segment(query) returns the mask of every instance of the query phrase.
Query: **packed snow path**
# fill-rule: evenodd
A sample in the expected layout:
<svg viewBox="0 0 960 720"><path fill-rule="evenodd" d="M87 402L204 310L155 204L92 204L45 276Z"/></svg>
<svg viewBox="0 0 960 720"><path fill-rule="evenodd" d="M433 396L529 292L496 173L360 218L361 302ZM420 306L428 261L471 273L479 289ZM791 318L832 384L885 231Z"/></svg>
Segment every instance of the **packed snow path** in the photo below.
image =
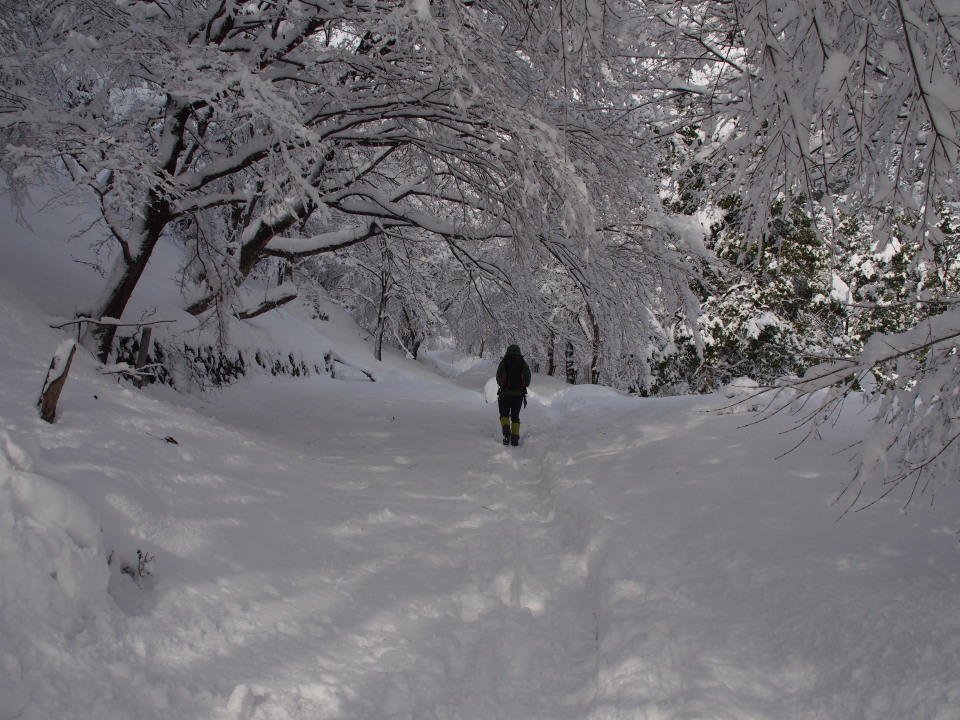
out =
<svg viewBox="0 0 960 720"><path fill-rule="evenodd" d="M139 588L113 565L110 594L117 605L98 609L78 634L41 636L43 647L20 661L19 712L6 718L226 718L230 720L608 719L957 718L960 623L955 540L948 535L931 542L937 521L897 517L888 506L837 524L829 503L837 483L822 474L842 461L828 458L848 441L841 435L774 461L792 442L775 424L744 430L745 415L717 414L724 397L636 400L593 388L545 388L524 413L524 444L516 449L499 444L495 409L482 400L483 367L447 383L422 375L385 376L379 383L256 379L200 399L194 411L109 385L85 409L93 424L66 408L57 426L42 427L34 470L87 494L104 527L104 547L131 561L135 547L156 556ZM22 465L31 443L8 432L5 457Z"/></svg>
<svg viewBox="0 0 960 720"><path fill-rule="evenodd" d="M292 546L303 550L303 571L290 590L275 588L297 619L282 621L284 634L298 634L300 639L273 638L282 669L261 686L264 715L269 717L266 699L273 696L280 717L434 718L575 718L585 689L591 688L597 645L597 619L588 596L587 569L581 555L567 548L543 489L544 412L524 412L524 445L507 449L498 442L496 411L477 394L424 381L384 397L382 386L357 383L331 401L327 386L295 421L303 434L284 432L273 438L290 458L301 452L317 482L317 501L324 506L321 515L290 527ZM252 407L303 406L304 387L278 382L269 389L273 397ZM282 425L255 412L241 414L251 429ZM381 407L381 413L351 412L351 407ZM291 520L278 509L284 533ZM290 393L289 402L278 402L275 393ZM268 612L267 627L277 621Z"/></svg>

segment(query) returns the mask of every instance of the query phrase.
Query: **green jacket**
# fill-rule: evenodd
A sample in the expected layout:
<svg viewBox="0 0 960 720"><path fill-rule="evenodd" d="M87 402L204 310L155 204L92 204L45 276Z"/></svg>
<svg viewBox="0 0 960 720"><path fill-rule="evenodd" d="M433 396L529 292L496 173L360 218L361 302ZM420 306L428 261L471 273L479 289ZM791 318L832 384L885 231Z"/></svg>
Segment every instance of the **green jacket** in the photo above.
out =
<svg viewBox="0 0 960 720"><path fill-rule="evenodd" d="M510 345L507 350L505 355L498 365L496 376L497 383L499 387L498 395L509 396L521 396L526 394L526 389L530 384L532 375L530 369L522 355L519 346L515 345ZM521 373L522 379L520 387L514 387L506 388L506 375L505 366L509 356L515 356L519 357L521 365Z"/></svg>

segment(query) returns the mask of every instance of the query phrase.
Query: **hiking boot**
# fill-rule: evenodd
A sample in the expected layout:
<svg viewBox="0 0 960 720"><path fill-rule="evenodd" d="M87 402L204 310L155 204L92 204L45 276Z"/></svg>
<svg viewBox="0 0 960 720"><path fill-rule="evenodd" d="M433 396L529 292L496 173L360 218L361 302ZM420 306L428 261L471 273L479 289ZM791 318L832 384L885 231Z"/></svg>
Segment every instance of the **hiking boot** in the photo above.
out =
<svg viewBox="0 0 960 720"><path fill-rule="evenodd" d="M509 436L510 446L519 446L519 435L513 434ZM504 439L504 445L507 441L506 437Z"/></svg>

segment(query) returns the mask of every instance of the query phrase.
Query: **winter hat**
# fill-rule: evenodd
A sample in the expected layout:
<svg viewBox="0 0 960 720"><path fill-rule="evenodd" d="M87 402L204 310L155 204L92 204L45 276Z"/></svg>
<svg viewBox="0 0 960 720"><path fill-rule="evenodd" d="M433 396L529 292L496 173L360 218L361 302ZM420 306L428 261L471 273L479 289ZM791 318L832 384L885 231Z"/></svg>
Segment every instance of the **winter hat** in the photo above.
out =
<svg viewBox="0 0 960 720"><path fill-rule="evenodd" d="M522 355L519 345L513 344L508 347L506 351L506 355Z"/></svg>

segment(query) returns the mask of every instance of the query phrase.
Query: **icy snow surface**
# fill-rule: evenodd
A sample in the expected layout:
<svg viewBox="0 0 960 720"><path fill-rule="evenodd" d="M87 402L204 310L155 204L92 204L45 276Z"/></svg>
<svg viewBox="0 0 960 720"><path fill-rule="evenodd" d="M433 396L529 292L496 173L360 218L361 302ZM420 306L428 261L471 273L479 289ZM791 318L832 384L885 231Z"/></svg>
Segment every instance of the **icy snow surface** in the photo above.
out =
<svg viewBox="0 0 960 720"><path fill-rule="evenodd" d="M840 520L832 500L852 469L844 452L866 418L854 406L830 434L777 459L797 441L789 414L760 424L728 405L751 387L700 397L637 399L535 375L520 448L503 448L488 387L494 362L433 352L418 363L393 355L377 364L362 334L334 307L323 323L292 307L252 320L242 338L319 358L332 346L340 358L373 373L377 381L254 377L216 393L180 395L159 386L139 390L100 373L89 353L78 352L52 426L39 420L35 405L51 356L69 331L49 328L50 316L68 317L99 289L89 267L70 263L61 241L72 233L72 215L45 211L32 220L34 233L5 219L0 247L0 660L0 720L308 720L892 719L954 720L960 716L960 601L957 492L945 487L931 509L900 515L898 498ZM131 312L154 308L162 316L177 300L164 295L176 260L159 258ZM142 578L136 576L139 549L146 560Z"/></svg>

